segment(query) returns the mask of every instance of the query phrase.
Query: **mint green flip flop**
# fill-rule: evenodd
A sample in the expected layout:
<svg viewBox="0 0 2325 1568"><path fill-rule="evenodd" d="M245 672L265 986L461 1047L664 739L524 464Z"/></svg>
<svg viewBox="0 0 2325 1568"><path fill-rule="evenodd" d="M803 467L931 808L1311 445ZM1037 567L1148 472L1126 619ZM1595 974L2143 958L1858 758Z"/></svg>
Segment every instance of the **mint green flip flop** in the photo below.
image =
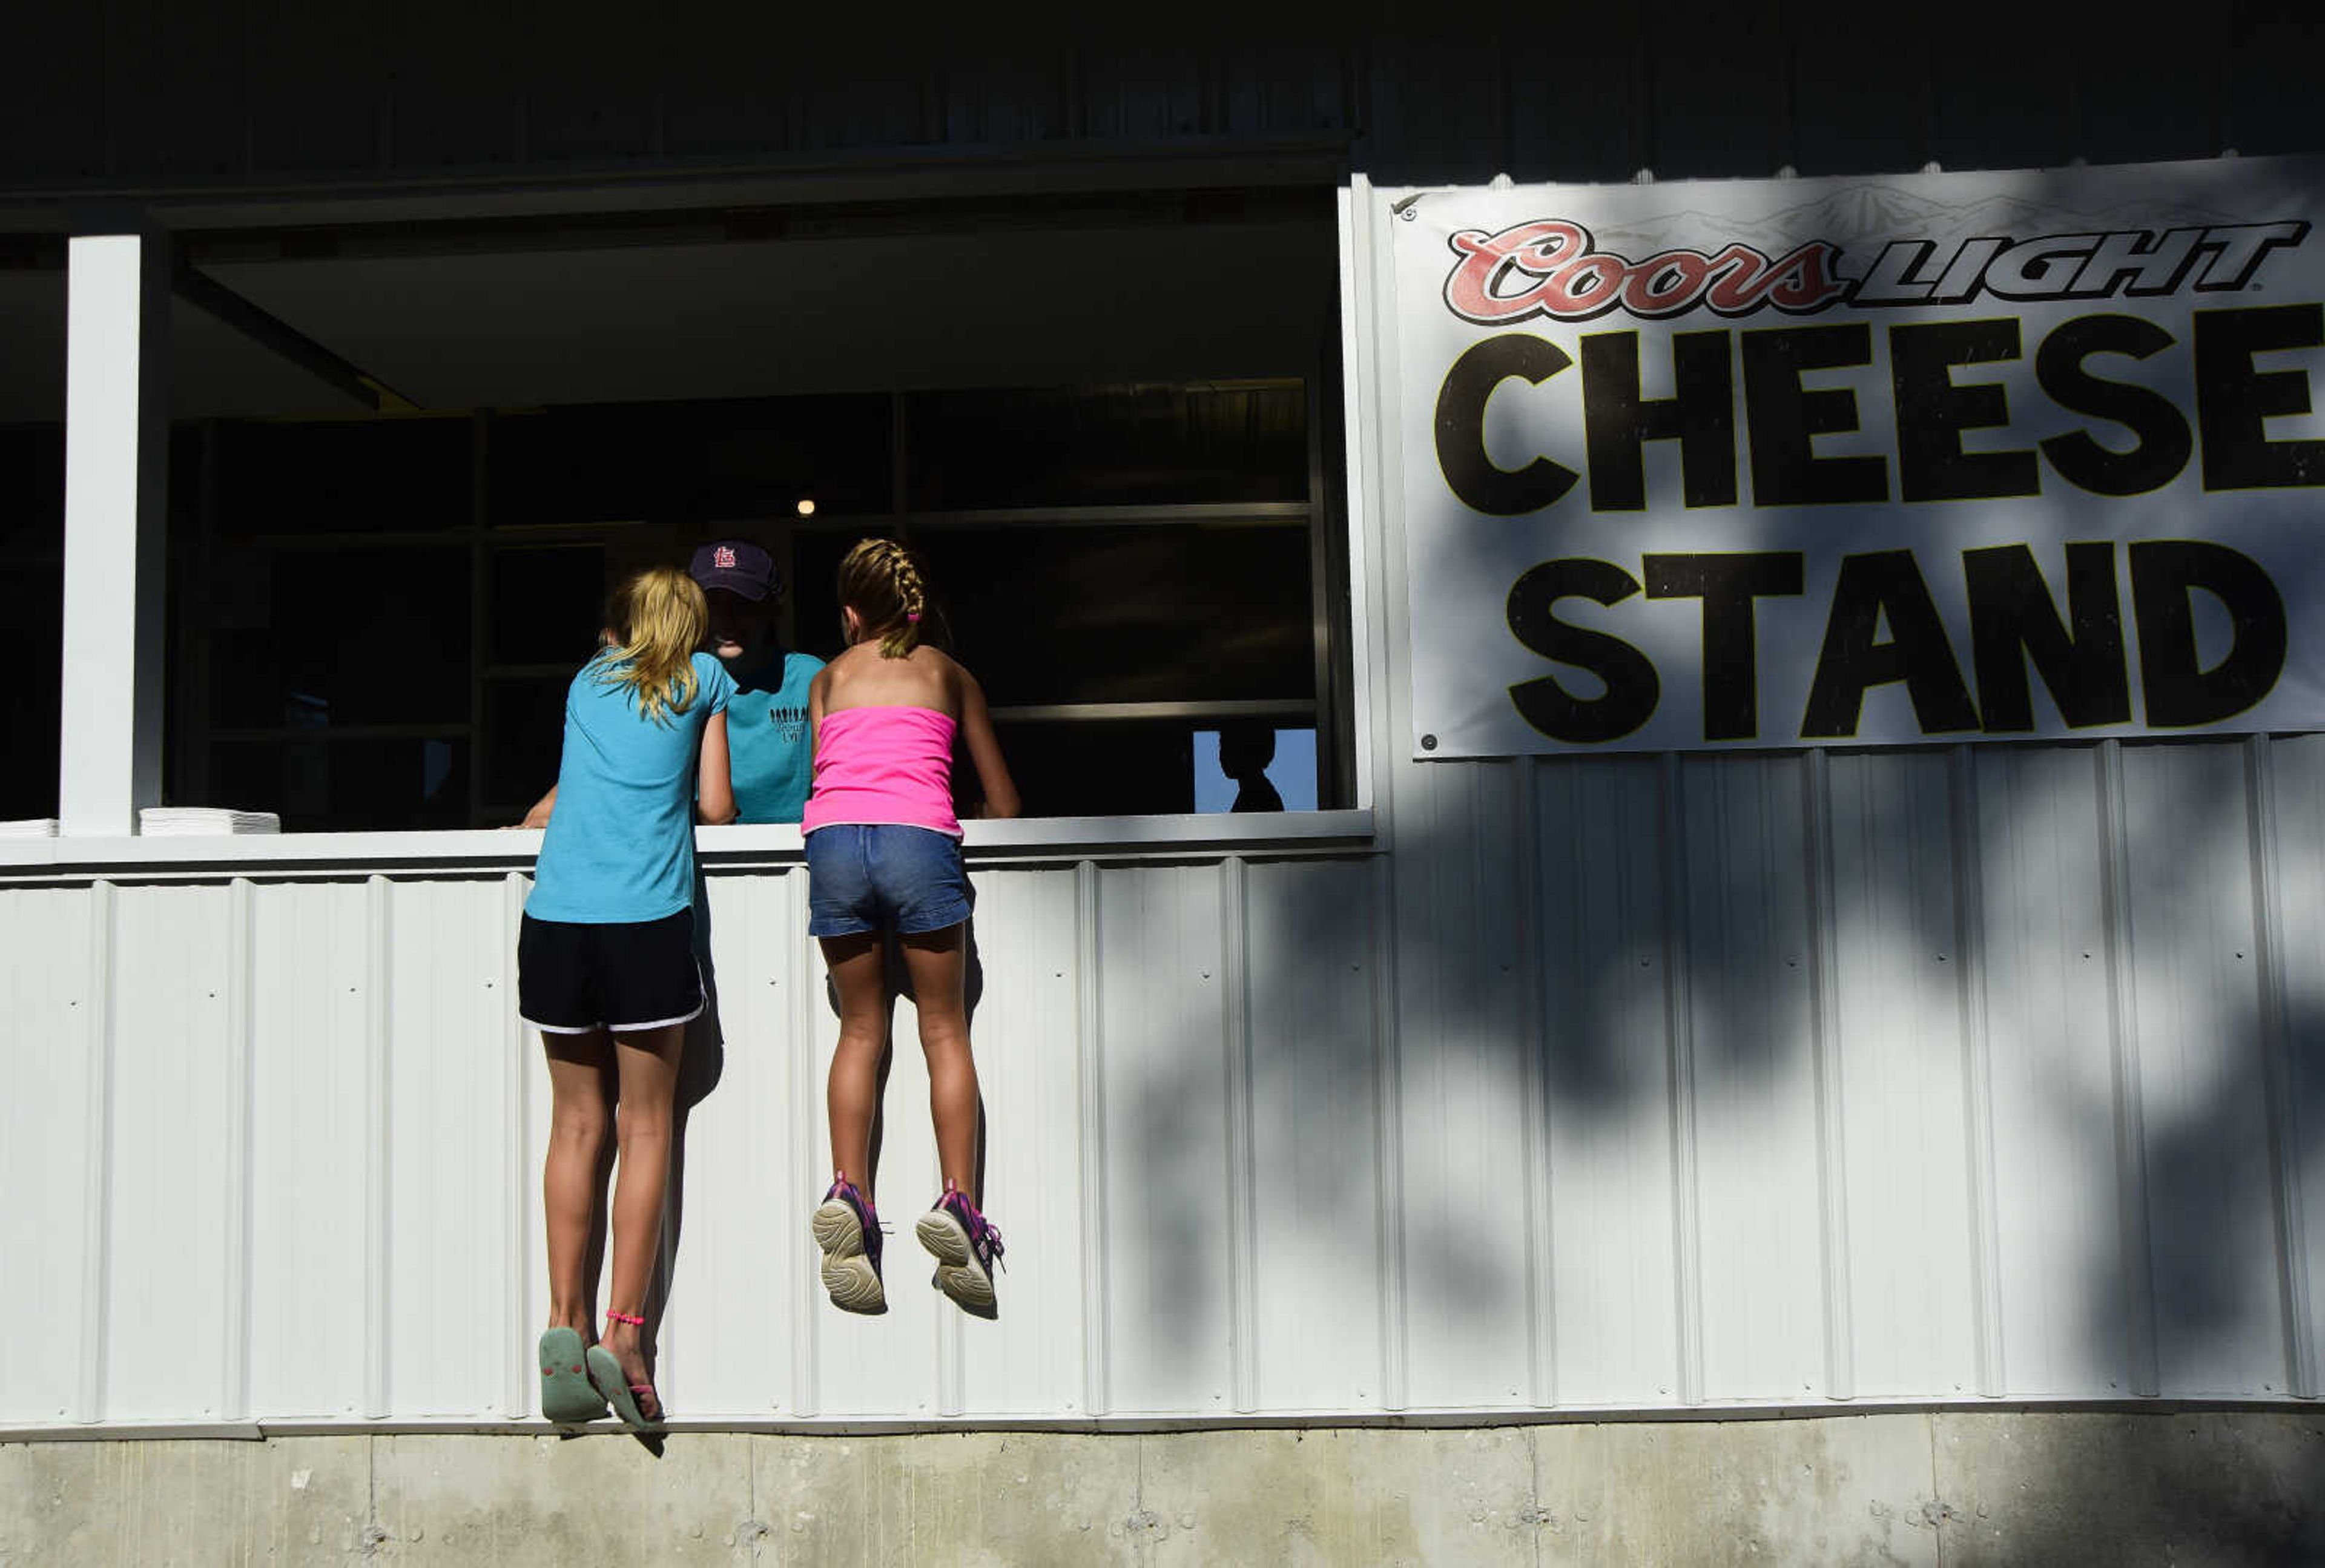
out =
<svg viewBox="0 0 2325 1568"><path fill-rule="evenodd" d="M659 1417L650 1421L644 1415L635 1395L653 1392L652 1384L628 1384L616 1358L601 1345L591 1345L585 1354L590 1381L626 1427L641 1431L655 1429L662 1425Z"/></svg>
<svg viewBox="0 0 2325 1568"><path fill-rule="evenodd" d="M587 1358L579 1333L569 1328L552 1328L542 1334L537 1356L542 1375L542 1410L544 1419L560 1424L579 1424L593 1421L606 1414L606 1403L586 1372Z"/></svg>

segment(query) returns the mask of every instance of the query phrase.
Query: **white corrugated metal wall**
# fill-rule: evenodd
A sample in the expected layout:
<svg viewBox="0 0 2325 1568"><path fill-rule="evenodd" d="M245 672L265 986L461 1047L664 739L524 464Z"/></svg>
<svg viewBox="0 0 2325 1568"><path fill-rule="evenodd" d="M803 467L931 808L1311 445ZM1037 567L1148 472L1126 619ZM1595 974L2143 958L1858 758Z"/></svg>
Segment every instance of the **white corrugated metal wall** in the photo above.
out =
<svg viewBox="0 0 2325 1568"><path fill-rule="evenodd" d="M988 1197L1011 1244L997 1323L967 1321L926 1290L900 1227L887 1318L859 1321L823 1306L802 1222L822 1177L821 1079L832 1036L795 866L719 872L709 904L723 1044L697 1050L662 1355L672 1408L699 1420L1181 1415L1885 1401L2310 1395L2315 1388L2316 1160L2325 906L2305 868L2325 844L2325 739L1389 766L1381 853L1348 849L980 863L978 1048L989 1118ZM536 1190L546 1080L509 1007L521 876L272 874L212 881L73 881L0 890L0 1015L10 1019L12 1084L0 1114L0 1277L16 1331L0 1339L0 1424L504 1421L531 1409L530 1332L542 1308ZM881 1181L892 1217L907 1216L936 1184L906 1007Z"/></svg>

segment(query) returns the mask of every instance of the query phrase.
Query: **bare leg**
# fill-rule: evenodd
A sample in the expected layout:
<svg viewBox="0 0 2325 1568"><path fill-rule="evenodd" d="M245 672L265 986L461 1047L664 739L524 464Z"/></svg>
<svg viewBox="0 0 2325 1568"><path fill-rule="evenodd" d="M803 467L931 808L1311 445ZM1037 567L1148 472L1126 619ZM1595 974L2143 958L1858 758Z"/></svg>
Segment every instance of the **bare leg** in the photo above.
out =
<svg viewBox="0 0 2325 1568"><path fill-rule="evenodd" d="M875 932L820 940L837 993L842 1027L828 1080L828 1110L833 1167L844 1173L870 1201L873 1197L873 1174L868 1166L868 1145L878 1098L878 1073L887 1029L881 940Z"/></svg>
<svg viewBox="0 0 2325 1568"><path fill-rule="evenodd" d="M551 1299L548 1326L575 1329L587 1343L592 1337L586 1266L591 1230L599 1198L599 1171L609 1118L602 1075L613 1046L607 1035L601 1030L581 1035L542 1033L552 1091L551 1126L542 1176Z"/></svg>
<svg viewBox="0 0 2325 1568"><path fill-rule="evenodd" d="M612 1312L641 1317L655 1263L668 1181L675 1084L684 1038L684 1025L675 1025L658 1029L614 1036L621 1091L616 1128L620 1150L611 1211L612 1266L608 1306ZM650 1381L638 1324L611 1320L603 1341L621 1363L626 1380L635 1385ZM639 1404L649 1419L660 1415L658 1402L642 1395Z"/></svg>
<svg viewBox="0 0 2325 1568"><path fill-rule="evenodd" d="M931 1108L942 1176L980 1207L982 1200L976 1183L979 1097L965 1003L965 922L936 932L904 935L903 942L905 960L913 983L921 1037L930 1077Z"/></svg>

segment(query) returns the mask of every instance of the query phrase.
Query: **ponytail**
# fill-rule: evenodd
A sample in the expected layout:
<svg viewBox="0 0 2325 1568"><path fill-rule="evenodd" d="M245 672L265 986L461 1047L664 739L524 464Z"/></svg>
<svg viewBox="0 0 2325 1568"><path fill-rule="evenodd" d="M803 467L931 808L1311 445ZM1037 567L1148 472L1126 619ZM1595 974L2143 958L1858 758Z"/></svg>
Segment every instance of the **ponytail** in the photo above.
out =
<svg viewBox="0 0 2325 1568"><path fill-rule="evenodd" d="M838 597L842 606L856 611L865 637L878 636L883 658L903 658L921 642L921 625L927 600L926 584L918 561L905 546L890 539L874 538L858 543L841 561L838 576Z"/></svg>
<svg viewBox="0 0 2325 1568"><path fill-rule="evenodd" d="M701 588L685 572L665 567L646 569L628 580L614 596L611 624L620 640L595 659L597 678L603 683L627 686L639 712L651 721L666 726L692 705L699 686L691 658L709 628L707 602Z"/></svg>

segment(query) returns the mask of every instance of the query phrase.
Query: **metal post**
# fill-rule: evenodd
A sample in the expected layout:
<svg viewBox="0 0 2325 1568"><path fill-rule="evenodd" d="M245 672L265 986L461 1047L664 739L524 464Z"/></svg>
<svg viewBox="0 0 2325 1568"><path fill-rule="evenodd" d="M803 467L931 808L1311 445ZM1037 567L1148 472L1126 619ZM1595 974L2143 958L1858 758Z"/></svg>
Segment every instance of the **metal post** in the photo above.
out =
<svg viewBox="0 0 2325 1568"><path fill-rule="evenodd" d="M62 704L60 738L60 820L65 835L121 837L134 832L138 809L160 803L162 756L168 360L171 274L168 240L153 232L83 234L69 241Z"/></svg>

